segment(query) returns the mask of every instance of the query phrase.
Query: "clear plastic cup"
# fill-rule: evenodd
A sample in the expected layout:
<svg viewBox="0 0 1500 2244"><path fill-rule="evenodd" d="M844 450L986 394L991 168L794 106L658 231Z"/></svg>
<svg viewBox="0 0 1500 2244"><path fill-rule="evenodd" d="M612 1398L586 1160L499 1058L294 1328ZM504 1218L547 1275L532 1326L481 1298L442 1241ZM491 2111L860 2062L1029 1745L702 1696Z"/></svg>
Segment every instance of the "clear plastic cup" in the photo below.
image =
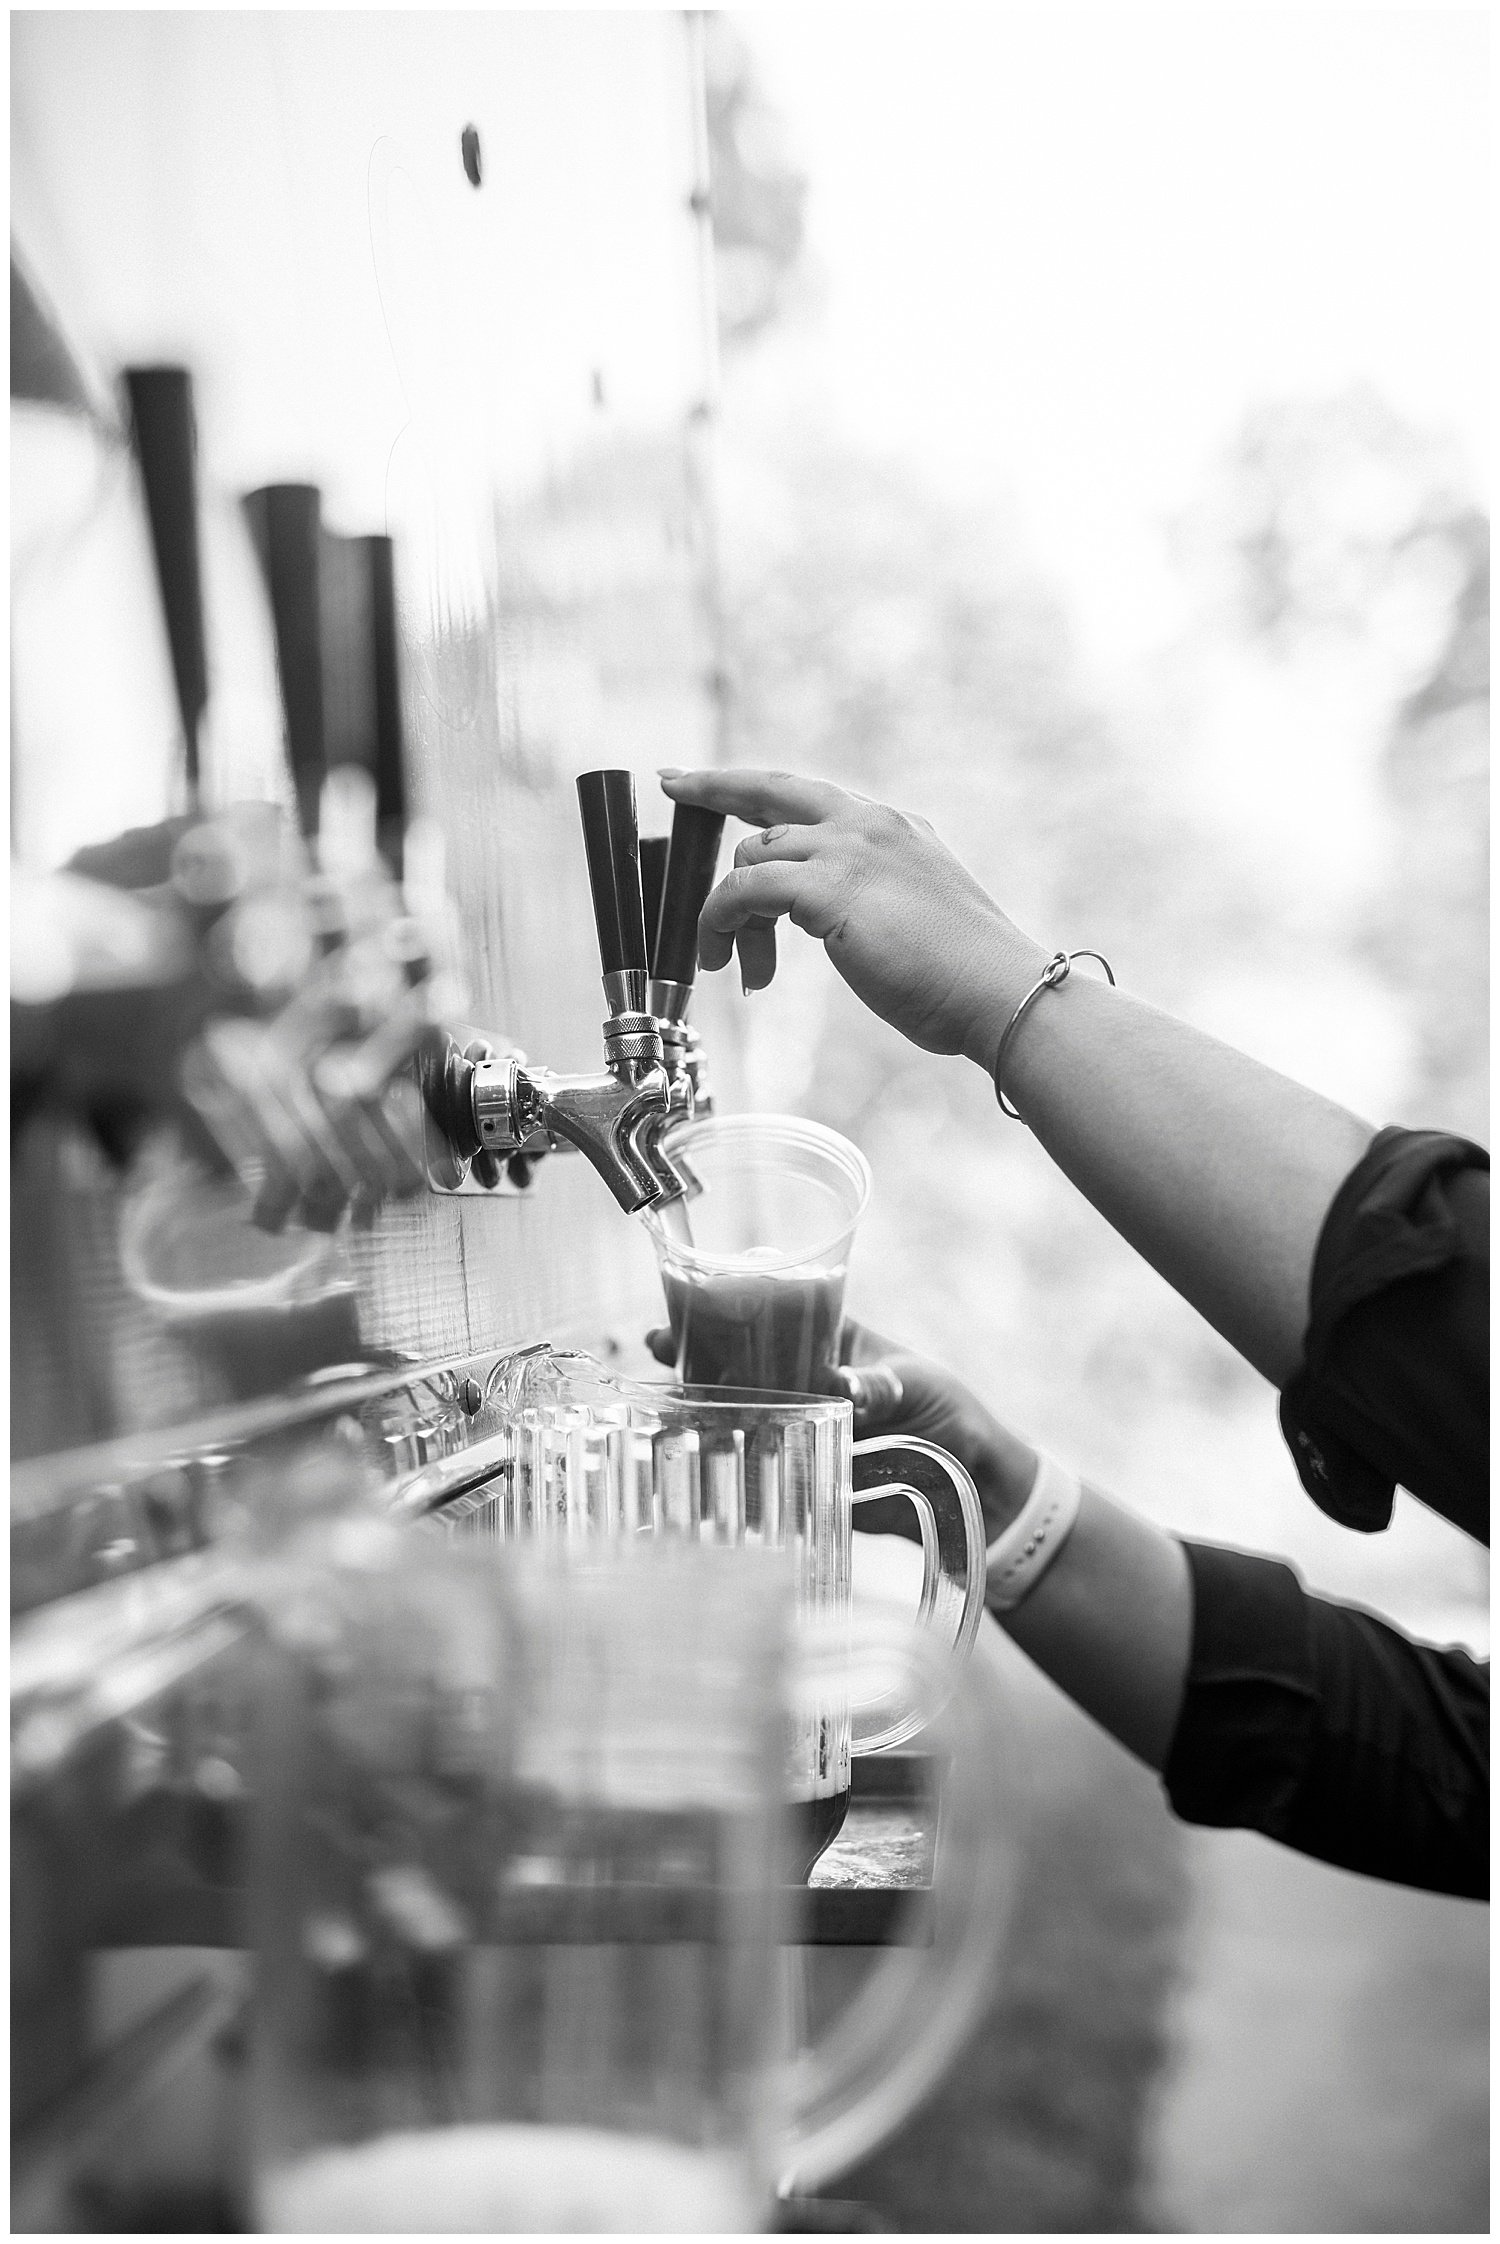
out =
<svg viewBox="0 0 1500 2244"><path fill-rule="evenodd" d="M687 1197L644 1218L656 1248L669 1318L677 1347L676 1373L685 1384L809 1394L835 1392L845 1279L851 1242L871 1191L870 1167L856 1147L830 1129L799 1117L755 1114L706 1118L672 1134L670 1150L690 1172L696 1187Z"/></svg>

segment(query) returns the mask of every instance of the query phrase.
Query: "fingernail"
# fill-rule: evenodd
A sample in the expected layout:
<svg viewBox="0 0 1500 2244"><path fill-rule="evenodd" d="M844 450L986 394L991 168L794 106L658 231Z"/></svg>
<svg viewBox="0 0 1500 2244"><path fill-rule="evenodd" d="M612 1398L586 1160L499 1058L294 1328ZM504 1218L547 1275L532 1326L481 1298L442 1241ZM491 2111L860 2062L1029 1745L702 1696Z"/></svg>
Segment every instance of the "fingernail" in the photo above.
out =
<svg viewBox="0 0 1500 2244"><path fill-rule="evenodd" d="M673 779L682 776L682 767L657 767L657 774L660 779Z"/></svg>

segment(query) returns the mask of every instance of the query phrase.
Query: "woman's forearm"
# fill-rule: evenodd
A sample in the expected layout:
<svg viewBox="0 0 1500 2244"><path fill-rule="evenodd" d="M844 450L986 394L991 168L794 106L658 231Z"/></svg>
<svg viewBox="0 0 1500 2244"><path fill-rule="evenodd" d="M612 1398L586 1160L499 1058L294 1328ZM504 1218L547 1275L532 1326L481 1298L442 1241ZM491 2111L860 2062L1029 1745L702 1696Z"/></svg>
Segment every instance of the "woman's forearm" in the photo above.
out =
<svg viewBox="0 0 1500 2244"><path fill-rule="evenodd" d="M1007 1051L1003 1087L1050 1156L1097 1209L1239 1352L1279 1388L1296 1368L1306 1322L1312 1257L1336 1189L1370 1145L1374 1129L1351 1112L1247 1056L1078 970L1028 1010ZM1017 962L1006 957L1001 1002L980 1009L966 1051L988 1069L1016 997Z"/></svg>
<svg viewBox="0 0 1500 2244"><path fill-rule="evenodd" d="M1061 1690L1136 1756L1158 1771L1163 1767L1179 1719L1191 1652L1192 1590L1186 1555L1174 1538L1087 1487L1072 1533L1052 1565L1019 1606L996 1617L1013 1639Z"/></svg>
<svg viewBox="0 0 1500 2244"><path fill-rule="evenodd" d="M1282 1386L1298 1364L1315 1246L1334 1194L1375 1134L1353 1114L1241 1054L1097 981L1082 967L1030 1007L1007 1049L1004 1088L1053 1158L1108 1220L1272 1382ZM762 825L737 843L734 867L709 896L700 920L700 960L710 971L725 965L737 944L746 989L765 986L775 972L775 923L784 916L823 942L830 961L859 998L924 1050L965 1053L990 1072L1007 1022L1046 964L1048 952L1014 924L925 822L821 782L778 772L664 773L668 795Z"/></svg>

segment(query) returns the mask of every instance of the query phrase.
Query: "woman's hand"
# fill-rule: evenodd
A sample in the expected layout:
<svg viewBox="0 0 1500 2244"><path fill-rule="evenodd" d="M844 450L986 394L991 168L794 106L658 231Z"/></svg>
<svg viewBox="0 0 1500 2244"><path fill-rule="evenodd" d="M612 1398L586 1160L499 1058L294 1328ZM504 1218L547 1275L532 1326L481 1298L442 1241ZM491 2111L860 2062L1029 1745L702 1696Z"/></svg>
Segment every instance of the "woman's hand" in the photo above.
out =
<svg viewBox="0 0 1500 2244"><path fill-rule="evenodd" d="M869 1328L846 1318L841 1332L840 1361L848 1369L856 1438L877 1433L916 1436L947 1450L974 1478L984 1516L987 1546L1016 1517L1029 1494L1037 1469L1037 1452L995 1418L957 1378L935 1362L902 1348ZM861 1532L917 1534L915 1514L905 1497L861 1502L856 1518Z"/></svg>
<svg viewBox="0 0 1500 2244"><path fill-rule="evenodd" d="M1115 1229L1268 1380L1282 1388L1301 1361L1314 1253L1333 1197L1375 1137L1370 1123L1231 1047L1087 975L1072 974L1028 1014L1006 1057L1006 1091L1042 1147ZM1020 933L924 824L828 784L771 772L663 772L669 796L767 823L738 846L735 869L712 891L699 921L703 965L723 966L738 943L746 987L762 987L774 973L775 920L784 915L822 939L831 961L862 1000L925 1050L963 1053L990 1072L1005 1028L1046 964L1046 953Z"/></svg>
<svg viewBox="0 0 1500 2244"><path fill-rule="evenodd" d="M782 915L823 942L831 962L863 1002L925 1051L964 1054L989 1069L1009 1014L1045 964L1046 952L1021 934L924 821L823 782L758 771L662 771L662 785L671 799L734 815L763 829L738 843L733 868L711 893L700 919L699 963L708 970L725 967L737 946L745 989L764 988L776 972L775 923Z"/></svg>
<svg viewBox="0 0 1500 2244"><path fill-rule="evenodd" d="M980 1495L987 1544L1016 1516L1030 1491L1038 1454L1000 1422L953 1376L931 1361L846 1318L841 1331L840 1361L851 1375L845 1384L853 1402L856 1438L877 1433L916 1436L944 1448L968 1470ZM914 1511L907 1498L897 1497L862 1502L856 1520L861 1531L902 1534L916 1540L918 1532ZM675 1343L669 1327L648 1332L646 1343L657 1360L669 1366L675 1362Z"/></svg>

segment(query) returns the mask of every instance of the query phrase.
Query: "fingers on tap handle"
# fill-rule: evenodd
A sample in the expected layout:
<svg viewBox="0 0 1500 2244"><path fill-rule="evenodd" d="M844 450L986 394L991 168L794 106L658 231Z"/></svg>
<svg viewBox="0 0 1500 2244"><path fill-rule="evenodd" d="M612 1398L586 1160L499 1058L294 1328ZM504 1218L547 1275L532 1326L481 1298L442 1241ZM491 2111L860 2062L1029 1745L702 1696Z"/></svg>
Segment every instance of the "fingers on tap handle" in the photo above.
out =
<svg viewBox="0 0 1500 2244"><path fill-rule="evenodd" d="M699 918L714 883L725 818L723 813L680 803L675 808L664 877L659 924L652 969L656 978L691 986L697 971Z"/></svg>
<svg viewBox="0 0 1500 2244"><path fill-rule="evenodd" d="M627 770L595 770L578 775L577 787L603 974L648 969L639 862L639 846L633 775Z"/></svg>

